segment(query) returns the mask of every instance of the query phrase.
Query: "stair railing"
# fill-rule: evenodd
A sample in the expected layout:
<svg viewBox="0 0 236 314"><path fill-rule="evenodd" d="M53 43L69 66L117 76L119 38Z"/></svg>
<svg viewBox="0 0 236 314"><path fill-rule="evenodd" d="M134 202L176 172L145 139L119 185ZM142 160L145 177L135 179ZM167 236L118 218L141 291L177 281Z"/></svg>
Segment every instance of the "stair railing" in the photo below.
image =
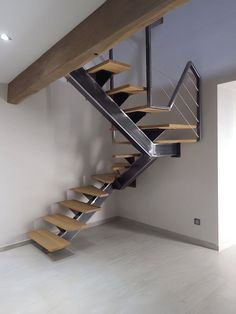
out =
<svg viewBox="0 0 236 314"><path fill-rule="evenodd" d="M197 131L196 131L192 128L193 131L197 137L198 142L201 138L201 121L200 94L199 89L200 91L200 75L197 70L192 61L189 61L186 65L186 66L182 74L172 95L167 106L170 110L174 107L176 108L176 109L182 117L187 123L189 125L190 125L189 121L181 110L177 105L177 98L179 97L193 117L196 122L197 126ZM197 111L196 116L184 98L181 93L181 89L182 87L187 91L197 109ZM194 98L192 94L189 90L185 83L187 78L188 79L189 79L193 85L196 91L196 99ZM172 86L174 86L173 81L169 78L168 78ZM191 73L194 77L196 82L191 78ZM168 95L166 92L165 90L166 95Z"/></svg>

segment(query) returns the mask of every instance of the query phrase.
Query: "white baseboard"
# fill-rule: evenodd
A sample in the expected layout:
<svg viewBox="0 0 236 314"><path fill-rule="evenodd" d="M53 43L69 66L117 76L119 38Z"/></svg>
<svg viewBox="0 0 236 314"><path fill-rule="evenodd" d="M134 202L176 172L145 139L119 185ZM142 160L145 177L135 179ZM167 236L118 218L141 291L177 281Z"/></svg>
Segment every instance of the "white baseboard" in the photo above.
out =
<svg viewBox="0 0 236 314"><path fill-rule="evenodd" d="M202 240L188 236L174 232L164 229L154 226L131 219L123 217L119 217L119 220L129 223L131 223L146 229L154 231L161 235L162 235L171 239L178 240L182 242L184 242L200 246L219 251L219 246L213 243Z"/></svg>
<svg viewBox="0 0 236 314"><path fill-rule="evenodd" d="M5 246L0 247L0 252L8 251L9 250L20 247L26 245L30 243L30 240L24 240L16 243L10 244L9 244Z"/></svg>
<svg viewBox="0 0 236 314"><path fill-rule="evenodd" d="M200 246L219 251L219 247L216 244L205 241L195 238L191 237L164 229L144 223L140 222L127 218L118 216L114 216L109 218L98 221L91 223L88 224L88 228L92 228L100 225L116 221L122 221L150 230L154 231L161 235L165 236L172 239ZM0 252L3 252L9 250L26 245L31 243L31 240L25 240L20 242L19 242L0 247Z"/></svg>
<svg viewBox="0 0 236 314"><path fill-rule="evenodd" d="M87 227L90 228L98 226L104 224L111 222L117 221L121 218L118 216L115 216L101 220L90 223L87 224Z"/></svg>

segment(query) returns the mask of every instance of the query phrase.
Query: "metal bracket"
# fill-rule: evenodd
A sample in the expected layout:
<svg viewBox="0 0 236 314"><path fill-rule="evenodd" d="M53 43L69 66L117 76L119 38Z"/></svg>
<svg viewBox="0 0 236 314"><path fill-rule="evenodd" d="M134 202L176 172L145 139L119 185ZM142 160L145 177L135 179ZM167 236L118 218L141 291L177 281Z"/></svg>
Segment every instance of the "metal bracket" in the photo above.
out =
<svg viewBox="0 0 236 314"><path fill-rule="evenodd" d="M163 17L161 18L149 26L152 28L158 27L159 26L164 23L164 18Z"/></svg>
<svg viewBox="0 0 236 314"><path fill-rule="evenodd" d="M99 72L92 74L90 74L94 79L101 87L104 86L105 83L111 78L112 74L111 72L104 70L100 70Z"/></svg>

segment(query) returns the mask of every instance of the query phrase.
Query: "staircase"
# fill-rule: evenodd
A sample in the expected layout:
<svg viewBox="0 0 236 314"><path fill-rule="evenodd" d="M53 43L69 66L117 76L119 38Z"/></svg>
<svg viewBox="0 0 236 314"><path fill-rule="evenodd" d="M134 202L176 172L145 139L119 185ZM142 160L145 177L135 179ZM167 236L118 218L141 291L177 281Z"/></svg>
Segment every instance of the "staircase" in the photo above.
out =
<svg viewBox="0 0 236 314"><path fill-rule="evenodd" d="M137 151L133 152L113 154L113 158L117 160L112 167L112 173L104 173L92 174L91 180L96 182L96 188L94 185L75 187L71 189L74 195L84 195L88 201L80 201L76 199L63 200L57 203L60 207L71 212L74 217L58 214L46 216L42 219L56 229L56 233L46 229L32 230L27 234L33 243L46 253L53 252L67 248L72 240L79 232L87 227L89 219L97 212L101 210L101 206L110 195L114 189L123 189L129 186L135 187L136 178L155 161L162 157L180 157L181 143L195 143L200 140L200 103L199 99L200 91L200 77L192 62L188 62L174 91L167 105L157 107L152 105L150 63L150 39L151 25L146 30L147 72L147 86L126 85L114 87L114 76L130 70L130 65L113 60L113 51L109 51L109 59L87 70L81 68L67 75L68 82L74 86L112 125L113 143L119 145L132 145ZM196 90L195 96L191 95L196 109L196 115L189 109L193 114L193 122L188 121L183 113L177 105L177 99L182 97L180 88L185 88L188 79ZM186 123L146 124L148 125L138 123L148 114L158 114L172 112L176 108ZM141 93L147 93L147 105L128 108L123 108L125 102L130 96ZM195 134L192 138L163 139L159 137L171 130L183 130ZM110 90L105 90L104 85L110 81ZM117 133L125 138L124 140L116 140Z"/></svg>

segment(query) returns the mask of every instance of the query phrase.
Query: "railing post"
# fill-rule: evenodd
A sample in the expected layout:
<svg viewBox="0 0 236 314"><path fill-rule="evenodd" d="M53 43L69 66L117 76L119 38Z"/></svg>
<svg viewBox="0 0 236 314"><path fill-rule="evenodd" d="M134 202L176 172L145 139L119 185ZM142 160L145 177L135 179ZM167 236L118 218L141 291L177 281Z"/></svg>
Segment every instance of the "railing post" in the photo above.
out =
<svg viewBox="0 0 236 314"><path fill-rule="evenodd" d="M197 127L198 141L202 140L201 139L201 122L202 124L201 117L201 106L200 91L201 85L200 87L201 81L200 76L198 75L196 75L196 79L197 93L197 101L198 105L197 110L197 118L198 120Z"/></svg>
<svg viewBox="0 0 236 314"><path fill-rule="evenodd" d="M112 90L114 87L114 76L115 75L111 74L110 79L110 89ZM114 56L113 53L113 49L110 49L109 52L109 60L113 60ZM115 131L110 132L112 133L112 143L115 143ZM111 127L113 126L111 123Z"/></svg>
<svg viewBox="0 0 236 314"><path fill-rule="evenodd" d="M147 26L145 30L146 49L146 79L147 97L147 106L150 107L152 106L152 62L151 43L151 26Z"/></svg>
<svg viewBox="0 0 236 314"><path fill-rule="evenodd" d="M197 108L197 118L198 122L197 123L197 131L198 139L196 140L200 141L201 139L201 122L202 124L201 117L201 93L200 95L201 87L201 77L199 73L196 68L192 62L190 62L191 66L190 68L195 77L196 81L196 101L198 105Z"/></svg>
<svg viewBox="0 0 236 314"><path fill-rule="evenodd" d="M113 89L114 87L114 75L112 74L110 78L110 89ZM110 49L109 52L109 59L112 60L113 60L113 49Z"/></svg>
<svg viewBox="0 0 236 314"><path fill-rule="evenodd" d="M146 27L145 32L146 52L146 79L147 99L147 105L148 107L152 107L153 102L152 99L152 35L151 31L153 27L156 27L162 24L163 24L163 18L160 19L154 23Z"/></svg>

